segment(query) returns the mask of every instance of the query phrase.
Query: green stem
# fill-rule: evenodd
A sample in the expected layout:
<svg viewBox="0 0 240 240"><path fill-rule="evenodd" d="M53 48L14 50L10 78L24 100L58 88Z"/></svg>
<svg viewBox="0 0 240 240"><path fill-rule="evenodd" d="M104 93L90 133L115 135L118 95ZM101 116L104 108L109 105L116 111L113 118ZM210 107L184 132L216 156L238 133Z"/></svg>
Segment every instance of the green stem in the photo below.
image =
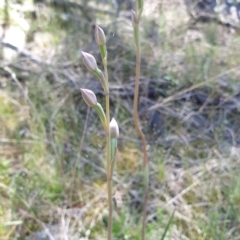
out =
<svg viewBox="0 0 240 240"><path fill-rule="evenodd" d="M107 58L106 56L105 59L103 59L104 68L104 72L106 80L106 86L107 86L105 94L106 102L106 116L107 126L106 130L107 150L106 151L107 155L107 176L108 196L109 213L108 218L108 240L111 240L112 238L112 219L113 211L112 192L112 176L111 171L112 173L111 166L111 155L110 136L110 131L109 127L110 121L110 113L109 94L109 84L108 79L107 62Z"/></svg>
<svg viewBox="0 0 240 240"><path fill-rule="evenodd" d="M111 138L111 178L113 177L113 173L116 160L117 144L117 138Z"/></svg>
<svg viewBox="0 0 240 240"><path fill-rule="evenodd" d="M145 239L146 219L147 211L148 189L149 181L149 170L148 163L147 150L147 146L145 136L142 131L140 127L138 116L138 108L139 88L139 84L141 65L141 52L140 45L139 24L139 19L135 22L134 29L134 33L136 49L136 69L134 99L134 107L133 105L134 111L134 122L136 130L141 139L142 143L143 161L144 182L144 192L143 207L142 228L142 240L146 240Z"/></svg>

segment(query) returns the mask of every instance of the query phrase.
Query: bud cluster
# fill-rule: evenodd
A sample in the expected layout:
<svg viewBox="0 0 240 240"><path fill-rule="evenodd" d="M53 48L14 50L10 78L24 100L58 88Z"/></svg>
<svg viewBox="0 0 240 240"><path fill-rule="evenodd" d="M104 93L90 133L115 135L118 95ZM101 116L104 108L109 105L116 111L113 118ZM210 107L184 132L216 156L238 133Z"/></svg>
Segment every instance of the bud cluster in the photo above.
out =
<svg viewBox="0 0 240 240"><path fill-rule="evenodd" d="M118 125L114 117L110 123L110 125L106 120L106 116L104 111L101 105L97 101L97 100L96 96L92 90L86 89L81 88L80 90L82 94L82 96L85 102L89 107L93 107L96 111L100 119L105 130L109 129L108 128L106 124L109 124L109 128L111 138L117 139L119 135L119 130ZM105 93L106 93L108 88L107 85L105 77L102 71L98 68L97 63L93 55L90 54L82 51L81 53L83 62L87 69L95 75L100 81ZM97 44L98 44L103 61L106 61L107 54L106 47L106 38L103 30L98 26L96 26L95 31L95 39Z"/></svg>

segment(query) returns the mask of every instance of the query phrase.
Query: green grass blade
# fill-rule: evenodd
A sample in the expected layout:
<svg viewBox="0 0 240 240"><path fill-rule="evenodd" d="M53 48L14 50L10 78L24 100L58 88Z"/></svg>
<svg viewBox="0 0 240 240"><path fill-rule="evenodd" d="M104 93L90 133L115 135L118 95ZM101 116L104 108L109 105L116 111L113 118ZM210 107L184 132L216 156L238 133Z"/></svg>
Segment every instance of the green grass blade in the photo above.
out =
<svg viewBox="0 0 240 240"><path fill-rule="evenodd" d="M161 240L164 240L167 233L169 229L174 216L175 211L174 210L168 222L163 234L161 238Z"/></svg>

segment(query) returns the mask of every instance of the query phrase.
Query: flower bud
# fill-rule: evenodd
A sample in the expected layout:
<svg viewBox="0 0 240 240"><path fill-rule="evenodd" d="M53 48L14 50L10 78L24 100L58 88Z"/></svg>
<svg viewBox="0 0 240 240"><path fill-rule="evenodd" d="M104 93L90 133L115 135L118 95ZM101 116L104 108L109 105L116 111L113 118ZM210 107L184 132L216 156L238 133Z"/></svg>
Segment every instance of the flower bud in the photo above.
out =
<svg viewBox="0 0 240 240"><path fill-rule="evenodd" d="M113 117L110 123L110 134L111 138L118 138L119 136L119 128L117 123L115 119Z"/></svg>
<svg viewBox="0 0 240 240"><path fill-rule="evenodd" d="M104 32L100 27L96 25L95 30L95 38L96 42L100 47L100 45L104 45L106 42L106 38Z"/></svg>
<svg viewBox="0 0 240 240"><path fill-rule="evenodd" d="M93 55L90 54L85 52L81 52L82 54L83 62L87 69L92 72L93 71L97 70L98 68L96 61Z"/></svg>
<svg viewBox="0 0 240 240"><path fill-rule="evenodd" d="M88 89L84 89L80 88L80 90L82 94L82 96L85 102L89 107L93 107L97 105L97 100L96 96L93 91L92 91Z"/></svg>

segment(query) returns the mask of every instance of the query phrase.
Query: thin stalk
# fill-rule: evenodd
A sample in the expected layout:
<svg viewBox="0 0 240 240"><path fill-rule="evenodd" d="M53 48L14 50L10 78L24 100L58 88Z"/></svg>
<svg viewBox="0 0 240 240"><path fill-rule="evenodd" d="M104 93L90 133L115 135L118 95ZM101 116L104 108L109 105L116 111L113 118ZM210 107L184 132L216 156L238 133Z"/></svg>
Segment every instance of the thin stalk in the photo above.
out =
<svg viewBox="0 0 240 240"><path fill-rule="evenodd" d="M111 159L110 132L109 124L110 122L110 113L109 94L109 84L108 80L107 61L107 56L104 60L103 58L104 70L104 72L106 80L106 86L107 86L105 94L106 102L106 113L107 127L106 132L107 150L106 149L107 157L107 176L108 196L109 213L108 217L108 240L111 240L112 238L112 220L113 210L112 193L112 189L111 164Z"/></svg>
<svg viewBox="0 0 240 240"><path fill-rule="evenodd" d="M134 101L134 107L133 105L134 111L134 122L136 130L141 139L142 143L143 161L144 181L144 194L143 207L142 228L142 240L145 240L146 218L147 212L148 188L149 182L149 180L148 156L147 155L147 146L145 136L142 131L140 127L138 116L138 108L139 88L139 84L141 65L141 54L140 43L139 24L139 20L135 22L134 27L135 42L136 48L136 65L135 80Z"/></svg>

